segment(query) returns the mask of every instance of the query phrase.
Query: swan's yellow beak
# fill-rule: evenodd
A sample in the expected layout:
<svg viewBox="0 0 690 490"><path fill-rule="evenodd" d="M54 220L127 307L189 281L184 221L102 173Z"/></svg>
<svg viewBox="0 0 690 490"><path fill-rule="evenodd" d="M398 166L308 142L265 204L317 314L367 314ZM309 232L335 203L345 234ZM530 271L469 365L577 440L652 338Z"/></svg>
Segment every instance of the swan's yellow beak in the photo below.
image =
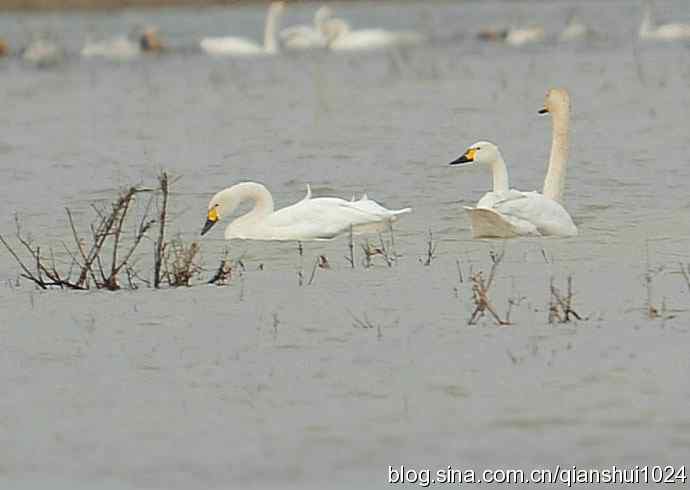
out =
<svg viewBox="0 0 690 490"><path fill-rule="evenodd" d="M474 162L476 155L476 148L469 148L464 154L457 159L451 162L450 161L450 165L463 164L470 163Z"/></svg>
<svg viewBox="0 0 690 490"><path fill-rule="evenodd" d="M207 220L201 232L202 236L209 231L218 220L219 216L215 206L208 211Z"/></svg>

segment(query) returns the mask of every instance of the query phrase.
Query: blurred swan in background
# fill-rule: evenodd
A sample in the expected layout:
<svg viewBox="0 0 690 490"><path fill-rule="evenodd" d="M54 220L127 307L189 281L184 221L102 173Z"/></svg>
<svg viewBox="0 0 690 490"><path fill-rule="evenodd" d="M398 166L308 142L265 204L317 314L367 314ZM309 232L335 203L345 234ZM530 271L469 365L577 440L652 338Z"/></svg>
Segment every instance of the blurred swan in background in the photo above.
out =
<svg viewBox="0 0 690 490"><path fill-rule="evenodd" d="M690 23L669 23L656 25L653 19L652 11L652 7L650 3L645 3L644 8L643 19L639 29L639 38L647 40L664 40L668 41L675 40L685 40L690 39Z"/></svg>
<svg viewBox="0 0 690 490"><path fill-rule="evenodd" d="M333 14L332 10L327 6L322 6L315 12L314 17L313 26L305 25L299 25L291 26L281 30L279 36L284 47L288 49L300 50L326 47L327 41L326 37L323 32L323 25L326 20L332 18Z"/></svg>
<svg viewBox="0 0 690 490"><path fill-rule="evenodd" d="M251 56L277 54L278 50L278 45L276 39L276 32L282 14L284 9L284 3L282 2L272 2L268 9L265 22L263 45L251 39L240 37L229 36L225 37L207 37L201 40L200 45L203 51L209 54L221 56Z"/></svg>
<svg viewBox="0 0 690 490"><path fill-rule="evenodd" d="M427 40L425 36L419 33L412 31L393 31L377 28L353 30L347 22L338 18L332 18L323 22L322 26L322 30L327 40L328 47L332 50L337 51L350 51L376 49L385 48L395 46L419 44Z"/></svg>
<svg viewBox="0 0 690 490"><path fill-rule="evenodd" d="M594 31L580 20L578 16L573 12L569 17L566 26L559 36L559 41L564 42L583 40L594 37Z"/></svg>
<svg viewBox="0 0 690 490"><path fill-rule="evenodd" d="M204 235L220 220L228 216L244 201L253 201L253 208L247 213L231 222L225 229L225 239L277 240L294 240L299 241L331 239L342 233L347 232L352 228L354 233L382 230L402 214L409 213L412 209L389 210L364 195L359 201L348 201L333 197L313 198L308 185L307 194L301 201L275 212L273 199L269 191L262 184L244 181L217 193L209 202L207 220L200 234Z"/></svg>
<svg viewBox="0 0 690 490"><path fill-rule="evenodd" d="M539 42L543 41L545 34L544 28L540 26L530 26L532 27L516 28L509 28L506 35L505 40L506 43L513 46L520 46L531 43Z"/></svg>
<svg viewBox="0 0 690 490"><path fill-rule="evenodd" d="M81 55L88 58L97 57L113 60L127 60L137 56L139 53L139 46L126 36L119 36L114 38L98 41L87 40L81 51Z"/></svg>
<svg viewBox="0 0 690 490"><path fill-rule="evenodd" d="M46 67L57 64L64 59L64 50L56 42L45 37L37 37L21 52L21 57L24 61L32 64L38 67Z"/></svg>
<svg viewBox="0 0 690 490"><path fill-rule="evenodd" d="M460 157L452 162L451 165L486 165L493 171L493 190L482 197L475 208L465 207L470 215L473 238L509 238L521 236L576 236L578 231L570 216L561 204L565 177L565 169L568 153L568 138L570 103L568 92L562 89L552 89L547 93L545 107L540 113L551 113L553 129L551 154L547 173L544 184L543 194L536 192L522 192L510 188L507 167L497 146L492 143L483 141L475 143Z"/></svg>
<svg viewBox="0 0 690 490"><path fill-rule="evenodd" d="M427 39L422 35L413 31L391 31L375 28L371 29L351 30L350 26L344 21L340 19L332 19L328 21L324 27L328 40L328 47L333 50L338 51L347 51L377 49L395 46L417 44L424 42Z"/></svg>
<svg viewBox="0 0 690 490"><path fill-rule="evenodd" d="M140 34L136 34L137 29L129 36L123 35L99 41L88 40L81 51L81 56L89 58L94 57L98 57L116 61L125 61L133 58L137 56L142 52L159 52L164 49L164 45L158 37L158 28L154 26L148 26L143 29ZM130 38L135 36L136 42Z"/></svg>

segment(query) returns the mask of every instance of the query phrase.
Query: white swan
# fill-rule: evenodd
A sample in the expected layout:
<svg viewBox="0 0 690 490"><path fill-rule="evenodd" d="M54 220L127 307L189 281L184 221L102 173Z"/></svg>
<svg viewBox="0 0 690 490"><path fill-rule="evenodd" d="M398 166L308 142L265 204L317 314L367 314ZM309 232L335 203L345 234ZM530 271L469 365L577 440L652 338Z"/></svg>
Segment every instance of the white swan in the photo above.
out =
<svg viewBox="0 0 690 490"><path fill-rule="evenodd" d="M409 213L412 209L389 210L364 196L359 201L348 201L338 198L312 198L309 186L305 197L301 201L275 212L273 199L269 191L262 184L244 181L217 193L209 202L207 220L201 232L202 236L221 219L228 216L243 202L247 200L254 202L252 210L231 222L225 230L225 239L278 240L292 240L301 241L330 239L351 229L355 232L364 232L380 230L397 219L399 215Z"/></svg>
<svg viewBox="0 0 690 490"><path fill-rule="evenodd" d="M341 19L329 19L322 24L322 29L327 39L328 48L335 51L354 51L386 48L395 46L419 44L426 41L426 37L419 33L412 31L391 31L377 28L356 30L352 30L347 22Z"/></svg>
<svg viewBox="0 0 690 490"><path fill-rule="evenodd" d="M512 28L508 29L505 39L506 43L513 46L520 46L531 43L540 42L545 38L545 32L542 26L533 26L532 27L516 28Z"/></svg>
<svg viewBox="0 0 690 490"><path fill-rule="evenodd" d="M120 36L100 41L94 41L88 40L80 52L82 56L88 58L103 58L111 60L125 61L138 56L140 52L139 46L126 36Z"/></svg>
<svg viewBox="0 0 690 490"><path fill-rule="evenodd" d="M509 238L528 235L541 236L576 236L578 231L570 216L560 203L563 191L565 174L565 166L568 154L568 131L570 106L568 93L562 89L552 89L547 93L545 107L540 113L551 112L553 119L553 129L552 146L549 166L545 180L543 194L536 192L521 192L510 188L506 165L499 150L493 143L485 142L474 143L461 157L450 163L471 165L478 164L489 165L493 174L493 190L482 197L475 208L466 208L470 214L473 236L477 238L489 237L496 238Z"/></svg>
<svg viewBox="0 0 690 490"><path fill-rule="evenodd" d="M559 36L559 41L566 42L582 40L594 37L594 31L580 20L578 16L573 13L569 18L566 26Z"/></svg>
<svg viewBox="0 0 690 490"><path fill-rule="evenodd" d="M647 40L660 40L664 41L681 40L685 40L690 39L690 24L686 23L669 23L657 25L653 22L651 5L646 2L642 22L639 31L639 38Z"/></svg>
<svg viewBox="0 0 690 490"><path fill-rule="evenodd" d="M323 32L323 25L326 20L332 17L332 10L327 6L322 6L314 14L313 26L305 25L299 25L291 26L281 30L279 36L284 47L288 49L299 50L327 47L327 39Z"/></svg>
<svg viewBox="0 0 690 490"><path fill-rule="evenodd" d="M264 35L264 41L262 45L253 40L241 37L207 37L201 40L200 45L202 49L209 54L220 56L255 56L276 54L278 51L278 46L276 40L276 33L281 15L284 9L284 3L281 1L271 3L268 9L265 22Z"/></svg>
<svg viewBox="0 0 690 490"><path fill-rule="evenodd" d="M64 51L57 43L46 38L39 37L36 38L22 51L21 56L24 61L32 64L38 67L46 67L57 64L63 60L64 56Z"/></svg>
<svg viewBox="0 0 690 490"><path fill-rule="evenodd" d="M99 41L94 41L88 40L81 51L81 56L89 58L96 57L103 58L115 61L126 61L136 57L143 52L159 52L164 49L164 45L158 37L158 29L153 26L148 26L143 31L135 30L141 33L137 35L133 34L129 36L123 35ZM130 37L136 37L137 42L133 41Z"/></svg>

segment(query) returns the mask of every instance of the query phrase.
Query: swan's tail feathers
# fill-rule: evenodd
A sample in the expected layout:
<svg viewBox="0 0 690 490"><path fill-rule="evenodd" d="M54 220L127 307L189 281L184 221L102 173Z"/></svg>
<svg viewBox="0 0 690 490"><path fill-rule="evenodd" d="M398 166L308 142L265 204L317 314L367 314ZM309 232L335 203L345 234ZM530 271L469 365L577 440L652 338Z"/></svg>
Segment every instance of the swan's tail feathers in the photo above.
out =
<svg viewBox="0 0 690 490"><path fill-rule="evenodd" d="M365 192L360 199L361 201L365 201L369 200L367 193Z"/></svg>
<svg viewBox="0 0 690 490"><path fill-rule="evenodd" d="M392 216L393 214L393 219L398 216L400 215L407 214L412 212L412 208L402 208L404 209L396 210L391 210Z"/></svg>

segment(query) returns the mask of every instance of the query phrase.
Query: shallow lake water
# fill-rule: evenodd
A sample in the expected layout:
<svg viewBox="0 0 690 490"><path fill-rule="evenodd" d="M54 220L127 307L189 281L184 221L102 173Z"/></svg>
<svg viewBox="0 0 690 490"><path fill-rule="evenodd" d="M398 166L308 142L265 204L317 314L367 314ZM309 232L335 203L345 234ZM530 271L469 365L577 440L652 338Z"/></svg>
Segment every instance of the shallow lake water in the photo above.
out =
<svg viewBox="0 0 690 490"><path fill-rule="evenodd" d="M354 270L347 264L348 238L305 244L303 259L293 243L232 242L229 256L243 259L247 271L226 286L108 292L39 291L18 277L19 269L4 248L0 254L0 482L7 488L380 488L386 485L388 466L475 468L589 467L682 464L690 457L689 292L678 265L689 261L690 44L642 43L635 38L641 14L638 2L578 2L577 12L601 37L565 45L555 40L575 2L527 2L334 3L337 13L362 26L414 29L432 36L428 44L413 48L347 55L313 52L245 60L213 59L195 49L201 36L233 33L260 38L264 7L116 11L104 13L13 13L0 17L0 34L19 44L37 30L50 30L74 53L89 34L119 34L141 23L159 24L172 52L121 63L81 59L73 53L52 69L37 69L14 59L0 60L0 233L14 243L14 213L34 241L57 250L72 239L63 208L70 207L84 231L91 219L91 203L111 199L123 186L154 183L161 168L180 178L173 186L170 234L197 240L210 195L243 179L264 182L280 207L301 199L309 182L315 195L349 196L365 192L388 207L415 209L395 226L395 250L401 255L391 268L376 256L372 268L362 268L358 237ZM513 188L540 190L550 147L550 118L537 115L548 87L567 87L573 102L572 139L565 202L581 232L573 239L473 240L463 206L474 204L491 185L487 172L447 166L473 142L485 139L498 143L508 163ZM498 327L487 316L476 326L467 325L473 309L470 273L491 268L490 253L506 252L489 295L502 315L512 297L511 326ZM518 48L473 39L480 27L514 22L546 25L545 42ZM549 278L562 290L569 275L573 277L574 308L586 321L548 325ZM211 275L226 247L220 228L201 239L202 263ZM686 1L655 2L659 18L690 20ZM298 286L299 269L309 278L315 256L327 255L332 269L316 271L312 285ZM314 4L288 7L284 24L309 21ZM651 297L663 318L648 320L645 272L653 270ZM436 248L434 260L424 266L429 230Z"/></svg>

